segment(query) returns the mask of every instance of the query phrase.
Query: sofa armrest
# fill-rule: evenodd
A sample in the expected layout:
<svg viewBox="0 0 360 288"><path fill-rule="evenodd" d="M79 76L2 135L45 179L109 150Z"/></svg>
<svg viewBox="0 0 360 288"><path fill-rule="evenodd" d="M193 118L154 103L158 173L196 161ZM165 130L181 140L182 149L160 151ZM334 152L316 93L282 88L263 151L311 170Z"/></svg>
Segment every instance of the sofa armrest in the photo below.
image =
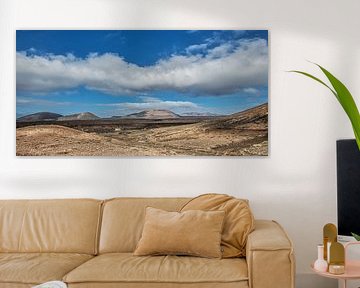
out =
<svg viewBox="0 0 360 288"><path fill-rule="evenodd" d="M295 261L293 250L293 246L291 241L282 227L277 222L268 220L255 220L255 229L248 237L246 251L246 258L248 266L249 282L249 288L294 288Z"/></svg>

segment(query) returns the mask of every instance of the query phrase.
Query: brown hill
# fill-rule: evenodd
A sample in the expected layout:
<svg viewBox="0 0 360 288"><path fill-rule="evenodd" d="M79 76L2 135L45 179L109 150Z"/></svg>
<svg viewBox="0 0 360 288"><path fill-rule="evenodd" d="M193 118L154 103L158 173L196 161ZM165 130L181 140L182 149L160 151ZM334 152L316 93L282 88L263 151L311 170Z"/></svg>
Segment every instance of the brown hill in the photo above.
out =
<svg viewBox="0 0 360 288"><path fill-rule="evenodd" d="M16 129L16 156L64 156L68 155L77 156L106 156L117 155L126 152L121 150L121 145L113 144L119 141L92 133L88 133L62 126L54 125L41 125L37 126L30 126Z"/></svg>
<svg viewBox="0 0 360 288"><path fill-rule="evenodd" d="M143 133L134 133L132 136L143 142L145 138L149 145L155 144L158 148L162 148L166 151L166 155L197 155L220 156L248 156L253 155L260 156L264 156L268 155L268 106L267 103L250 109L224 117L216 117L216 119L202 121L194 124L158 128L147 131L146 135Z"/></svg>
<svg viewBox="0 0 360 288"><path fill-rule="evenodd" d="M211 129L233 129L238 130L238 129L242 130L246 129L255 130L268 130L268 104L266 103L228 116L227 116L213 120L208 121L203 123L204 127Z"/></svg>

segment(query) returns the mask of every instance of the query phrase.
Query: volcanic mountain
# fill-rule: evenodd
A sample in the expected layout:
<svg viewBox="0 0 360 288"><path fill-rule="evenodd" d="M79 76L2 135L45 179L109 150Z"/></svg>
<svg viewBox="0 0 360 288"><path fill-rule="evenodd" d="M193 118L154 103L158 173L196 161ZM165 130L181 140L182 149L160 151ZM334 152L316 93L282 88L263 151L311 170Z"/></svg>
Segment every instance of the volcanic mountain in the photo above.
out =
<svg viewBox="0 0 360 288"><path fill-rule="evenodd" d="M92 113L88 112L84 112L82 113L75 114L64 116L63 116L57 119L58 121L62 121L79 120L94 120L99 119L99 117Z"/></svg>
<svg viewBox="0 0 360 288"><path fill-rule="evenodd" d="M169 110L147 110L140 112L131 114L124 116L124 118L128 118L147 119L169 119L180 118L181 116Z"/></svg>
<svg viewBox="0 0 360 288"><path fill-rule="evenodd" d="M63 116L63 115L55 113L47 112L39 112L37 113L36 113L24 116L17 119L18 122L25 122L40 121L57 120L58 118Z"/></svg>

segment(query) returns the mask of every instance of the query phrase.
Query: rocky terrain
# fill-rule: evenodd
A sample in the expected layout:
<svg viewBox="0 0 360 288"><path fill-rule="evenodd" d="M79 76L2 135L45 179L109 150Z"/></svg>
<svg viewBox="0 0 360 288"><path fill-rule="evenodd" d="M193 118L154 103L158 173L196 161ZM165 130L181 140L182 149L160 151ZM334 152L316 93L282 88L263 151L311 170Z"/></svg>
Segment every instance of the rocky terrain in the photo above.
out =
<svg viewBox="0 0 360 288"><path fill-rule="evenodd" d="M231 115L222 117L210 117L188 123L183 122L182 117L155 121L156 125L148 118L144 119L113 122L109 126L96 124L101 128L94 129L87 127L87 132L81 131L81 124L74 129L57 125L44 125L30 126L17 128L17 155L32 156L53 156L57 155L88 156L160 156L175 155L182 156L186 155L221 156L248 156L252 155L263 156L268 155L268 105L264 104L254 108ZM146 114L137 117L154 117ZM78 121L85 124L87 121Z"/></svg>

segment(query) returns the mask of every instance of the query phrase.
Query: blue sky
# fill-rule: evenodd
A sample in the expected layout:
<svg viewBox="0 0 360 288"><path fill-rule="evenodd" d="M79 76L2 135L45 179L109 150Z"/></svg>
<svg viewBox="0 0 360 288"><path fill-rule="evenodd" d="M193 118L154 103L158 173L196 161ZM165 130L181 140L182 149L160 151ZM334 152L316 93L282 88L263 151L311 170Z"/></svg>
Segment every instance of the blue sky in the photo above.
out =
<svg viewBox="0 0 360 288"><path fill-rule="evenodd" d="M182 115L193 112L202 113L231 114L264 103L268 101L268 33L264 30L204 30L183 31L179 30L63 30L18 30L17 35L17 116L46 111L59 113L64 115L89 111L103 117L118 115L125 115L149 109L166 109Z"/></svg>

